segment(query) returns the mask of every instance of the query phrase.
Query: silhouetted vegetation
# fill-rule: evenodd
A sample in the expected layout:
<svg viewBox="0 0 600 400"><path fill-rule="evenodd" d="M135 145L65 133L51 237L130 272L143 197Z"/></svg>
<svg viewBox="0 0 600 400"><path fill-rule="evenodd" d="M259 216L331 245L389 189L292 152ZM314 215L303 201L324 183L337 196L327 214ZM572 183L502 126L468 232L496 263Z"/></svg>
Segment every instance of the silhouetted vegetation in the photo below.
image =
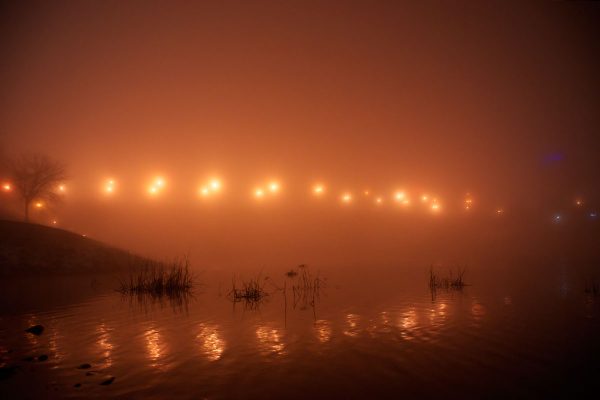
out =
<svg viewBox="0 0 600 400"><path fill-rule="evenodd" d="M121 281L118 291L122 293L131 295L140 294L148 294L157 297L166 296L175 298L190 291L193 285L193 278L189 271L189 260L185 257L169 263L155 261L147 259L133 258L129 277Z"/></svg>
<svg viewBox="0 0 600 400"><path fill-rule="evenodd" d="M67 178L65 165L44 155L35 154L33 155L24 155L9 162L8 168L11 181L15 188L23 203L24 211L24 221L29 222L29 213L32 202L39 201L55 202L59 199L58 186Z"/></svg>
<svg viewBox="0 0 600 400"><path fill-rule="evenodd" d="M286 275L291 279L292 297L293 302L292 304L294 309L298 308L303 309L310 307L314 310L316 302L319 298L320 292L323 282L319 275L314 276L311 272L307 265L303 264L292 270L294 274L287 273ZM287 281L284 287L284 292L287 292Z"/></svg>
<svg viewBox="0 0 600 400"><path fill-rule="evenodd" d="M247 281L241 281L241 285L237 283L235 277L232 281L232 288L228 295L228 296L234 303L243 302L248 308L257 308L262 301L268 296L268 292L264 289L264 281L268 278L261 279L260 274L258 276Z"/></svg>
<svg viewBox="0 0 600 400"><path fill-rule="evenodd" d="M447 276L441 276L434 272L433 266L431 266L430 271L429 285L430 289L434 290L438 289L442 289L451 290L449 289L459 290L463 289L467 285L464 280L464 276L466 271L466 268L457 267L457 271L456 273L450 268Z"/></svg>

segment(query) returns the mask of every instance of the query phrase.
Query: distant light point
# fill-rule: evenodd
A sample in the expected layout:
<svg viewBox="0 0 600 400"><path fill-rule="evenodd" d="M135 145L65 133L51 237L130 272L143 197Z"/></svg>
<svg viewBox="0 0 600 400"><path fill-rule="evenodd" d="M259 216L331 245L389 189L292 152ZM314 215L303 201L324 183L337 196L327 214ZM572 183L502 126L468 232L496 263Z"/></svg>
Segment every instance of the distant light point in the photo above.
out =
<svg viewBox="0 0 600 400"><path fill-rule="evenodd" d="M275 193L279 191L280 187L279 183L274 181L270 183L268 187L270 192Z"/></svg>
<svg viewBox="0 0 600 400"><path fill-rule="evenodd" d="M319 184L318 184L313 187L313 193L318 196L322 195L323 194L325 189L323 185Z"/></svg>
<svg viewBox="0 0 600 400"><path fill-rule="evenodd" d="M212 179L210 182L210 188L214 191L216 191L220 190L221 186L221 184L220 180L216 179Z"/></svg>
<svg viewBox="0 0 600 400"><path fill-rule="evenodd" d="M115 186L116 184L114 179L107 179L104 185L104 192L107 194L112 194L115 190Z"/></svg>

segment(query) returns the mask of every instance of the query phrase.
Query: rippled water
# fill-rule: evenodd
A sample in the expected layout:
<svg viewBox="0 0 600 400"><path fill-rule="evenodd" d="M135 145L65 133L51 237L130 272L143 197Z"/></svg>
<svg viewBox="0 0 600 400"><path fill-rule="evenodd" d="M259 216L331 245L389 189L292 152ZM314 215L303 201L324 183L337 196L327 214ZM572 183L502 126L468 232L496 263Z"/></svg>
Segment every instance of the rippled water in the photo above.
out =
<svg viewBox="0 0 600 400"><path fill-rule="evenodd" d="M471 267L465 277L470 284L461 291L428 290L428 267L317 269L323 282L316 296L293 293L293 280L285 276L286 269L261 272L270 296L258 305L233 304L228 296L232 274L228 271L206 271L199 276L201 283L191 298L175 301L124 297L112 290L111 282L72 281L67 286L85 288L77 299L68 298L54 304L42 302L28 304L26 297L17 302L15 285L4 293L13 303L2 306L0 348L3 365L20 365L13 375L0 381L1 398L46 397L195 398L378 398L458 396L470 398L567 396L580 394L597 379L600 298L584 293L584 273L563 261L533 266L522 264ZM40 337L23 333L24 328L38 323L47 327ZM48 354L48 361L24 361L26 357ZM111 385L99 385L110 376L117 378ZM91 363L92 369L77 369L81 363ZM39 289L38 296L50 296Z"/></svg>

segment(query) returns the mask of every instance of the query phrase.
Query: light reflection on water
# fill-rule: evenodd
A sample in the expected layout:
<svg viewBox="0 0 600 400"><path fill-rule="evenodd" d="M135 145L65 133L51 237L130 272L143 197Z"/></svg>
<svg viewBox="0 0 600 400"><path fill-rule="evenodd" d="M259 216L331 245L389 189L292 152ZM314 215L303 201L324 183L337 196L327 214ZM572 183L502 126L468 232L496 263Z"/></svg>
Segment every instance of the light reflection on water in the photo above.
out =
<svg viewBox="0 0 600 400"><path fill-rule="evenodd" d="M164 367L164 364L161 362L165 355L166 349L165 343L159 330L153 327L149 327L144 333L144 337L147 356L150 362L150 367Z"/></svg>
<svg viewBox="0 0 600 400"><path fill-rule="evenodd" d="M199 340L201 352L209 361L217 361L222 357L226 344L221 334L220 329L217 325L210 325L202 323L199 326L199 332L196 338Z"/></svg>
<svg viewBox="0 0 600 400"><path fill-rule="evenodd" d="M425 283L421 286L399 280L389 287L380 281L367 292L353 290L352 281L340 290L333 287L323 292L317 307L285 307L285 297L274 294L256 309L236 308L225 298L217 294L218 283L213 284L215 291L205 290L186 305L188 312L182 313L170 308L140 309L135 301L131 307L124 307L121 296L111 292L65 308L58 308L15 316L15 320L2 319L3 325L0 331L0 349L16 349L17 359L47 351L55 368L51 379L71 388L74 366L88 362L108 375L118 376L112 387L114 395L126 398L141 398L142 393L175 397L204 397L222 398L222 388L238 385L246 397L258 397L257 388L264 386L264 375L275 376L289 385L287 373L297 376L329 367L349 378L349 385L365 383L364 365L369 365L369 376L376 380L381 376L380 385L393 381L410 388L415 376L422 380L463 379L464 370L475 376L486 369L511 374L515 364L514 349L519 349L519 360L524 359L538 370L557 368L560 364L549 363L537 354L564 348L564 321L556 317L556 303L565 306L563 295L560 291L525 297L515 287L494 291L493 286L475 285L461 292L438 291L433 301ZM600 333L598 326L598 302L588 297L570 296L572 314L566 315L570 331ZM42 336L23 335L21 328L40 323L47 328ZM505 354L501 357L481 360L480 353ZM334 380L319 383L321 389L336 388ZM288 394L281 388L269 386L274 396ZM189 396L176 394L179 387L187 387ZM169 370L168 374L155 374L157 380L149 380L148 375ZM362 289L366 283L358 278L355 286ZM563 350L568 354L581 350L576 347ZM582 320L592 325L582 328ZM461 365L455 372L451 365Z"/></svg>
<svg viewBox="0 0 600 400"><path fill-rule="evenodd" d="M317 320L314 325L315 333L317 338L320 343L326 343L331 340L333 331L332 330L331 322L326 320Z"/></svg>
<svg viewBox="0 0 600 400"><path fill-rule="evenodd" d="M268 326L258 326L256 329L256 336L258 340L259 348L263 354L275 354L280 355L284 354L285 346L282 337L282 333L279 329Z"/></svg>
<svg viewBox="0 0 600 400"><path fill-rule="evenodd" d="M112 366L112 359L113 345L111 342L110 337L111 331L103 321L96 329L97 339L97 344L101 352L103 360L103 368L108 368Z"/></svg>
<svg viewBox="0 0 600 400"><path fill-rule="evenodd" d="M346 328L343 333L347 336L354 337L358 336L360 333L359 326L360 316L356 314L347 314L345 318L346 326Z"/></svg>

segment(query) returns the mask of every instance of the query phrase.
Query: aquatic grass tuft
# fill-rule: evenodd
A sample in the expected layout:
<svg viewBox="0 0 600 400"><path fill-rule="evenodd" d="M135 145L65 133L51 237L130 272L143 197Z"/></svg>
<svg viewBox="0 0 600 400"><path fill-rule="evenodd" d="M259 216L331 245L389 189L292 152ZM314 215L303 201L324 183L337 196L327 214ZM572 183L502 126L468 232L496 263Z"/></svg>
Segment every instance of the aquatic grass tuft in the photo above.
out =
<svg viewBox="0 0 600 400"><path fill-rule="evenodd" d="M462 290L468 284L464 281L464 277L466 272L466 268L458 266L456 275L451 268L447 276L441 276L434 271L433 266L431 266L430 271L429 286L431 290L443 289L448 290Z"/></svg>
<svg viewBox="0 0 600 400"><path fill-rule="evenodd" d="M242 281L240 286L237 284L236 279L232 279L232 288L228 295L234 303L243 302L252 307L256 306L269 295L262 284L261 276L259 274L258 276L247 281Z"/></svg>
<svg viewBox="0 0 600 400"><path fill-rule="evenodd" d="M285 273L292 281L291 287L293 296L293 307L296 308L305 309L309 306L314 309L315 304L320 296L320 290L324 283L319 274L313 275L307 265L301 264L294 270L290 270L295 274ZM286 290L287 284L284 290Z"/></svg>
<svg viewBox="0 0 600 400"><path fill-rule="evenodd" d="M121 280L118 291L124 294L134 295L143 294L149 294L156 297L167 296L172 297L177 296L190 291L193 286L193 278L189 270L189 259L186 257L169 262L161 262L148 259L133 259L130 263L130 273L128 278Z"/></svg>

